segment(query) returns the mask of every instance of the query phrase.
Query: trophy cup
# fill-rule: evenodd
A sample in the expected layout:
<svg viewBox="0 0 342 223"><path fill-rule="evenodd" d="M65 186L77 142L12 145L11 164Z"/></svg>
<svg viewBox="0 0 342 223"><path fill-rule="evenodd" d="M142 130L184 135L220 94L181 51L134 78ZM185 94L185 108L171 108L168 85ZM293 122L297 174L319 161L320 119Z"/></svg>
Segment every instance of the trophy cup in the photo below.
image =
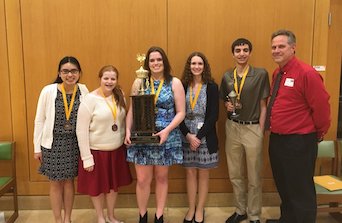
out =
<svg viewBox="0 0 342 223"><path fill-rule="evenodd" d="M143 68L143 63L147 57L143 54L138 54L137 59L140 63L140 68L136 72L136 78L140 79L140 85L138 91L138 95L134 95L130 96L132 100L133 124L131 134L131 140L132 144L144 144L159 143L160 140L158 136L152 136L156 132L155 123L155 104L154 99L155 95L146 93L149 87L148 71Z"/></svg>
<svg viewBox="0 0 342 223"><path fill-rule="evenodd" d="M230 117L233 119L237 118L240 115L236 113L236 109L237 95L235 91L233 89L228 95L227 97L233 105L233 109L232 113Z"/></svg>

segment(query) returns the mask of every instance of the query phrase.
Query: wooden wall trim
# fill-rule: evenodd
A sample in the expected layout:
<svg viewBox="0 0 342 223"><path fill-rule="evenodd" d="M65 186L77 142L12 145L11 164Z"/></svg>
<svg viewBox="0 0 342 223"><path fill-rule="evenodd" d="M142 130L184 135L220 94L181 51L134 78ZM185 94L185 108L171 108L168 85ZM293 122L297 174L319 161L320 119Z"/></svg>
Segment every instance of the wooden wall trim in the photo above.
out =
<svg viewBox="0 0 342 223"><path fill-rule="evenodd" d="M17 155L17 174L18 190L20 194L27 194L27 187L25 186L29 180L29 176L28 171L30 167L28 161L28 152L27 129L26 102L25 85L24 66L22 45L21 20L20 0L5 0L7 42L8 52L8 60L10 80L9 84L10 86L10 94L12 117L12 125L13 131L12 140L16 141Z"/></svg>
<svg viewBox="0 0 342 223"><path fill-rule="evenodd" d="M313 66L318 65L322 65L326 67L327 63L327 59L328 37L328 17L330 5L330 0L316 0L315 3L314 17L313 28L313 42L312 59L311 63ZM325 71L320 72L320 73L324 79L326 73Z"/></svg>

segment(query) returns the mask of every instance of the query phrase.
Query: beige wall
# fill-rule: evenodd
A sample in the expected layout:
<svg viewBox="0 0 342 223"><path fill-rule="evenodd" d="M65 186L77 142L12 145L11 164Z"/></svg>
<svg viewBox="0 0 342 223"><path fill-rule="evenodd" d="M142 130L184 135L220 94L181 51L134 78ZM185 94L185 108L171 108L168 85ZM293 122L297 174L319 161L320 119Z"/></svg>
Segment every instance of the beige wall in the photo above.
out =
<svg viewBox="0 0 342 223"><path fill-rule="evenodd" d="M120 73L119 81L128 96L135 71L139 65L135 58L136 54L146 52L151 45L162 46L168 54L175 76L180 77L187 56L194 50L201 51L207 55L216 81L220 83L223 72L234 64L229 50L231 42L238 37L245 37L251 40L254 46L251 64L264 67L271 73L276 66L270 57L270 34L280 28L290 29L296 33L298 42L297 55L303 60L314 65L327 65L330 32L326 20L330 5L330 0L300 0L276 1L270 0L250 1L250 4L243 4L238 0L215 0L211 1L201 0L151 0L147 1L125 0L105 0L101 1L85 0L61 0L57 1L35 0L0 0L0 70L2 79L0 86L2 90L0 111L2 115L0 133L0 140L13 140L17 141L18 157L18 171L19 193L23 195L48 194L48 184L45 178L37 174L38 163L33 159L33 124L38 96L42 87L56 79L58 61L65 55L77 56L84 71L80 81L86 83L90 90L94 89L98 84L97 73L102 65L113 64L118 68ZM225 114L221 107L218 129L220 141L220 167L212 171L210 192L232 192L228 179L224 148L224 127ZM339 84L339 77L334 73L328 73L337 63L329 58L327 72L322 72L332 97L333 123L337 121L337 103ZM170 178L170 192L185 192L184 170L179 166L171 167ZM264 151L264 191L275 191L266 150ZM337 125L333 125L328 134L328 138L335 138ZM122 189L123 193L134 193L134 183L130 186ZM341 3L336 3L341 9Z"/></svg>

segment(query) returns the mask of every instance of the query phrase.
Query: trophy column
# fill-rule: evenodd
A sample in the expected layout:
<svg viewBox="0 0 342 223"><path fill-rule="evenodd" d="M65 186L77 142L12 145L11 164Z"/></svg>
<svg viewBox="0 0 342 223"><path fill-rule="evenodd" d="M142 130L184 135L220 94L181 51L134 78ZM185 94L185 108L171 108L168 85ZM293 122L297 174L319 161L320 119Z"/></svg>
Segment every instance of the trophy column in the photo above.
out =
<svg viewBox="0 0 342 223"><path fill-rule="evenodd" d="M133 125L131 133L131 140L132 144L144 144L159 143L159 137L152 135L156 132L155 123L155 104L154 99L155 95L146 93L149 87L148 71L143 68L143 63L146 58L144 54L138 54L137 59L140 63L140 68L136 72L136 78L140 79L140 84L138 92L138 95L131 95L132 102L133 120Z"/></svg>

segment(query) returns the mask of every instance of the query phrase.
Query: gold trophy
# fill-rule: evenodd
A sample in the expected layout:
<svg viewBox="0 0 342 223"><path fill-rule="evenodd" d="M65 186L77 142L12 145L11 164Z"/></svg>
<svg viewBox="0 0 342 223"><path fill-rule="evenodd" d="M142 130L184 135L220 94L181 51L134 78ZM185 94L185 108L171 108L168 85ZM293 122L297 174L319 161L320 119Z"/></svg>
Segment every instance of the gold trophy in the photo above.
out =
<svg viewBox="0 0 342 223"><path fill-rule="evenodd" d="M230 117L233 119L237 118L238 116L239 118L239 114L236 113L237 94L236 93L233 89L228 95L227 97L229 100L233 105L233 109L232 113Z"/></svg>
<svg viewBox="0 0 342 223"><path fill-rule="evenodd" d="M160 140L158 136L152 136L156 132L155 123L155 104L154 100L155 94L149 94L148 88L150 88L149 83L148 71L143 68L143 64L146 58L145 54L137 54L137 59L140 63L140 68L136 72L136 78L140 79L139 84L138 95L131 95L132 101L133 121L133 125L131 133L131 140L132 144L144 144L159 143Z"/></svg>

